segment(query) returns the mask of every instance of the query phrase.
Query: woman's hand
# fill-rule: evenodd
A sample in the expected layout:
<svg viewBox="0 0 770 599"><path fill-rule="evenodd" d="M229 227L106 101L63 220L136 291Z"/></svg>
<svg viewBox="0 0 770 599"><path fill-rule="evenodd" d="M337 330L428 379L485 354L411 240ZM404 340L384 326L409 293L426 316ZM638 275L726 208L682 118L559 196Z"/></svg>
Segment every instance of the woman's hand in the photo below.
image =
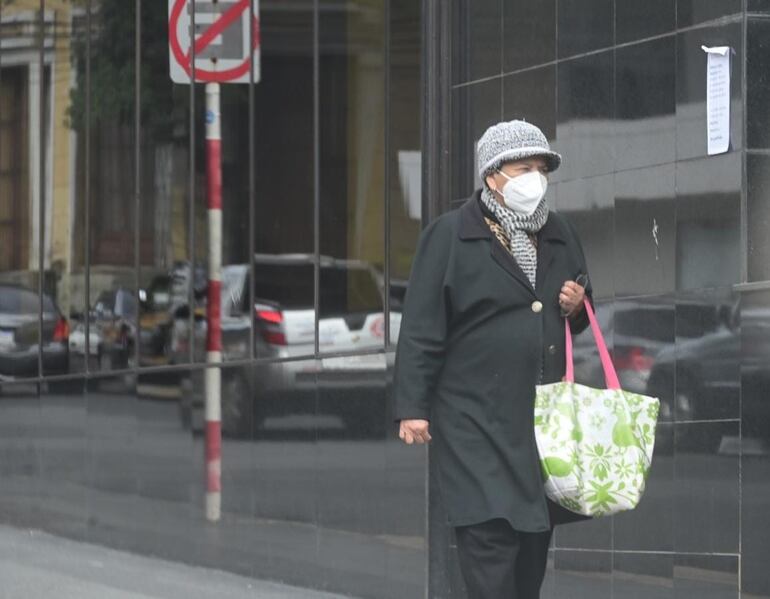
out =
<svg viewBox="0 0 770 599"><path fill-rule="evenodd" d="M415 443L422 444L429 442L431 439L429 432L429 421L421 419L409 419L400 421L400 426L399 437L407 444L411 444Z"/></svg>
<svg viewBox="0 0 770 599"><path fill-rule="evenodd" d="M565 281L559 296L559 304L563 315L567 317L572 318L581 312L584 306L585 288L574 281Z"/></svg>

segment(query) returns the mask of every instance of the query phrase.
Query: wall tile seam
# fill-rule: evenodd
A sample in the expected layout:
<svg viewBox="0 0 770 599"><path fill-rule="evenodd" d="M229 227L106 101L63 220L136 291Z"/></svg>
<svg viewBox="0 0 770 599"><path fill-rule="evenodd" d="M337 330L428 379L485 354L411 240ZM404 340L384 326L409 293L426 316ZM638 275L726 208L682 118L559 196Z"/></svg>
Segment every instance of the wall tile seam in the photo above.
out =
<svg viewBox="0 0 770 599"><path fill-rule="evenodd" d="M749 281L749 235L748 212L748 158L745 149L749 139L748 132L748 82L747 78L749 57L748 51L749 37L749 21L747 16L748 0L742 0L743 16L741 23L741 51L743 55L741 62L741 109L743 113L741 117L741 130L743 150L741 157L741 248L741 284ZM738 439L740 443L738 450L738 590L739 596L743 594L743 569L741 562L743 551L743 400L743 382L742 369L743 362L741 358L738 373L738 412L741 416L738 426ZM738 327L740 342L738 353L740 359L743 352L742 330L740 324L740 319L742 298L738 295L738 312L739 316Z"/></svg>
<svg viewBox="0 0 770 599"><path fill-rule="evenodd" d="M735 284L716 287L705 287L681 290L674 289L669 291L657 293L626 295L616 292L613 297L613 301L620 303L631 301L660 300L663 301L667 300L671 302L672 306L681 300L689 298L695 293L702 292L735 290L734 288L742 284ZM765 287L770 288L770 281Z"/></svg>
<svg viewBox="0 0 770 599"><path fill-rule="evenodd" d="M499 40L500 44L499 59L499 74L503 75L504 69L505 45L504 29L505 19L505 0L499 0L499 13L500 35ZM501 89L501 114L502 112L502 91Z"/></svg>
<svg viewBox="0 0 770 599"><path fill-rule="evenodd" d="M690 425L713 424L739 424L743 418L737 417L735 418L707 419L685 420L659 421L658 424L681 425Z"/></svg>
<svg viewBox="0 0 770 599"><path fill-rule="evenodd" d="M744 283L734 284L732 287L733 291L740 294L745 293L749 293L759 291L763 291L770 290L770 280L763 280L761 281L755 281Z"/></svg>
<svg viewBox="0 0 770 599"><path fill-rule="evenodd" d="M715 156L702 155L646 165L601 172L582 177L571 177L566 179L562 179L553 182L561 185L581 181L587 181L598 178L619 174L633 173L669 165L683 165L709 159L717 159L734 154L738 154L745 151L743 148L738 148L729 152ZM770 149L766 150L754 150L758 154L762 154L766 155L770 154Z"/></svg>
<svg viewBox="0 0 770 599"><path fill-rule="evenodd" d="M549 61L510 71L503 71L499 74L458 83L452 83L451 89L470 86L474 84L540 69L551 66L557 66L561 63L573 61L614 50L620 50L663 39L694 31L726 25L741 23L743 18L742 13L710 21L652 36L601 48L578 54L562 57ZM770 20L770 14L756 14L757 19Z"/></svg>
<svg viewBox="0 0 770 599"><path fill-rule="evenodd" d="M200 362L170 366L151 367L119 370L82 372L59 375L49 375L4 381L3 383L6 388L11 388L16 385L35 384L51 381L96 380L134 374L141 376L168 373L186 372L216 368L221 370L305 361L310 361L331 358L339 358L382 355L387 356L395 353L396 346L392 345L388 348L382 348L349 352L322 353L316 356L312 355L293 356L289 358L247 358L219 363L213 366Z"/></svg>
<svg viewBox="0 0 770 599"><path fill-rule="evenodd" d="M741 195L740 218L740 283L747 282L749 277L749 247L748 222L747 161L745 151L741 157ZM741 50L743 57L740 64L741 80L741 99L742 119L741 126L742 144L745 148L748 142L748 83L747 79L748 65L748 20L746 16L748 0L742 0L743 17L741 23Z"/></svg>
<svg viewBox="0 0 770 599"><path fill-rule="evenodd" d="M477 84L481 84L501 79L502 79L504 74L501 73L485 77L451 85L450 88L451 91L462 88L470 87Z"/></svg>
<svg viewBox="0 0 770 599"><path fill-rule="evenodd" d="M557 546L550 550L556 552L594 553L609 554L634 555L671 556L702 557L714 557L737 558L741 557L739 553L725 552L692 552L663 550L659 551L651 550L602 549L595 549L572 547L561 547Z"/></svg>

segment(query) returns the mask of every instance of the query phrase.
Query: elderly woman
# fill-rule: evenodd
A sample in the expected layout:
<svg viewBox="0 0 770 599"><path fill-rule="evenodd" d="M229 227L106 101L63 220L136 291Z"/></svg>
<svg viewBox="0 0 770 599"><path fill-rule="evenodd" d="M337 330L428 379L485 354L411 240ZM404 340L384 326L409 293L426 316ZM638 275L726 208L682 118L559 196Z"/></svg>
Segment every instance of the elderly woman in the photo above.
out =
<svg viewBox="0 0 770 599"><path fill-rule="evenodd" d="M565 217L550 210L545 197L549 175L562 162L538 127L519 120L490 126L478 143L478 171L484 185L457 210L439 217L423 231L414 261L397 348L394 393L394 416L400 423L400 437L408 444L434 441L440 491L451 525L455 528L461 568L471 599L538 598L545 571L552 526L575 518L545 498L534 434L535 385L562 380L565 367L564 318L569 318L574 332L587 326L584 303L587 268L578 236Z"/></svg>

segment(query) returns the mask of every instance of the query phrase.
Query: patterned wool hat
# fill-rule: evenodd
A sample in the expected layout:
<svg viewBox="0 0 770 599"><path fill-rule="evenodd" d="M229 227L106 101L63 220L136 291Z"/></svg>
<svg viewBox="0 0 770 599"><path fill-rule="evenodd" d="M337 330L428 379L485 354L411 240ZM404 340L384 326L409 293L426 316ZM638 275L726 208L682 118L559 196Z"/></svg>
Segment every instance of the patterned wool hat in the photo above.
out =
<svg viewBox="0 0 770 599"><path fill-rule="evenodd" d="M549 171L555 171L560 165L562 156L551 150L547 139L541 130L536 126L521 120L514 120L507 122L501 122L488 128L479 141L477 148L477 165L479 175L483 181L487 175L496 170L506 162L518 160L534 156L542 157L545 161Z"/></svg>

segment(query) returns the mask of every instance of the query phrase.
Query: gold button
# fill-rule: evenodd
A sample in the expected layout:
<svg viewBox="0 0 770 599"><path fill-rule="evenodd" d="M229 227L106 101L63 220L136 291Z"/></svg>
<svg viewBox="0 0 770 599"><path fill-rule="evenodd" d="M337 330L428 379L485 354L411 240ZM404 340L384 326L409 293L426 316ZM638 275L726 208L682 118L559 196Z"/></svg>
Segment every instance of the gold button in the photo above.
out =
<svg viewBox="0 0 770 599"><path fill-rule="evenodd" d="M538 301L534 301L531 306L532 311L536 313L540 313L542 311L543 307L543 306L542 302Z"/></svg>

